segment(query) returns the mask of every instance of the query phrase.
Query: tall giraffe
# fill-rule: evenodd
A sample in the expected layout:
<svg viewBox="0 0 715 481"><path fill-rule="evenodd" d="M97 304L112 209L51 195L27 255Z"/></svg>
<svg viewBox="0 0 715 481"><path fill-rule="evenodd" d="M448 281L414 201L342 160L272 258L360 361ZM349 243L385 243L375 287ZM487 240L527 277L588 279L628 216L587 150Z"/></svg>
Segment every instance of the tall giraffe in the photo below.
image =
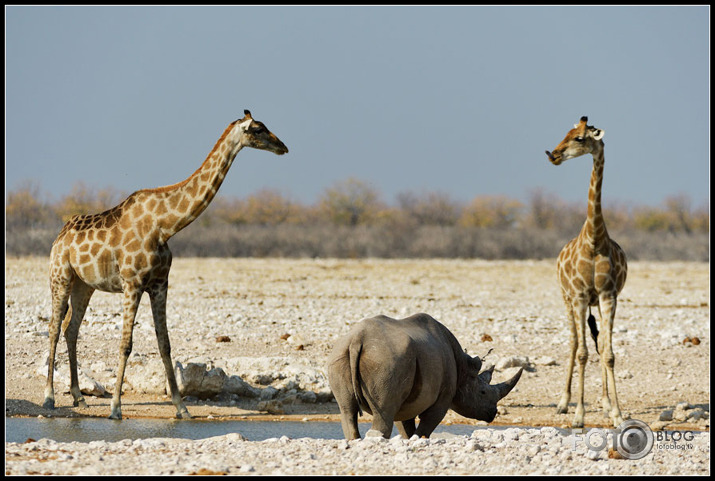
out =
<svg viewBox="0 0 715 481"><path fill-rule="evenodd" d="M216 194L238 152L245 147L267 150L279 155L287 153L289 149L260 122L253 119L249 111L244 109L244 117L229 124L202 165L187 179L174 185L137 191L115 207L99 214L75 216L66 223L53 244L50 256L50 284L52 296L52 314L49 330L50 353L44 407L52 410L55 404L53 381L56 348L62 323L65 329L70 368L71 391L74 406L87 407L78 385L76 346L79 328L94 290L123 294L123 325L116 385L111 404L111 419L121 419L121 391L128 357L131 352L134 320L143 292L149 293L158 344L178 419L191 417L180 396L172 364L166 318L168 279L172 258L167 240L187 226L205 210Z"/></svg>
<svg viewBox="0 0 715 481"><path fill-rule="evenodd" d="M588 356L585 327L590 306L598 306L601 331L599 335L594 316L589 316L588 322L600 353L602 377L602 407L605 415L610 416L615 428L623 422L617 395L613 369L615 360L612 348L612 331L618 295L625 284L627 272L626 256L621 247L608 236L601 208L601 196L604 166L604 155L603 130L587 125L588 118L584 115L552 152L546 151L548 158L556 166L566 160L591 153L593 158L593 166L589 188L587 218L578 236L565 245L558 256L557 271L571 329L571 348L564 392L557 407L557 413L567 413L571 392L571 382L575 357L578 358L580 382L576 409L572 427L584 427L584 373Z"/></svg>

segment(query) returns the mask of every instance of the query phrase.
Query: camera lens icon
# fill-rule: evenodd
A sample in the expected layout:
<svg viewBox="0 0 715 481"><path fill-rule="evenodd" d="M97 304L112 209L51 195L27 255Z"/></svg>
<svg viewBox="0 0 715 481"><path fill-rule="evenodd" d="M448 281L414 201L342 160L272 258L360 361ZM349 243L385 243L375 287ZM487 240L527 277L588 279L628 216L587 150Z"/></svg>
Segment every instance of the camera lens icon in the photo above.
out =
<svg viewBox="0 0 715 481"><path fill-rule="evenodd" d="M618 453L626 459L635 460L643 458L652 450L654 442L654 436L652 431L647 424L638 420L629 420L622 423L618 426L618 433L615 439Z"/></svg>

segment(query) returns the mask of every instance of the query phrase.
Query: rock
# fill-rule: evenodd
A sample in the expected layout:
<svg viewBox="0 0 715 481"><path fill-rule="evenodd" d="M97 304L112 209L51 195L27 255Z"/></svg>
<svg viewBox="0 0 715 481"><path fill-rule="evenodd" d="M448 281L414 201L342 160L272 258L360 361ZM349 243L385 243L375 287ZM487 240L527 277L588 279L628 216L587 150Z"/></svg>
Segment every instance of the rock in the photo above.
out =
<svg viewBox="0 0 715 481"><path fill-rule="evenodd" d="M706 414L703 409L699 408L694 408L694 409L687 411L687 420L691 422L696 422L700 420L702 418L706 416Z"/></svg>
<svg viewBox="0 0 715 481"><path fill-rule="evenodd" d="M658 421L672 421L673 419L673 410L664 410L659 416Z"/></svg>
<svg viewBox="0 0 715 481"><path fill-rule="evenodd" d="M467 441L466 448L468 451L478 451L483 452L484 448L477 440L471 439Z"/></svg>
<svg viewBox="0 0 715 481"><path fill-rule="evenodd" d="M366 433L365 435L365 439L372 438L377 438L384 439L384 438L381 432L377 430L373 429L369 429Z"/></svg>
<svg viewBox="0 0 715 481"><path fill-rule="evenodd" d="M302 391L297 394L298 399L302 402L305 403L316 403L317 401L317 394L312 391Z"/></svg>
<svg viewBox="0 0 715 481"><path fill-rule="evenodd" d="M264 411L270 414L284 414L285 412L281 401L277 400L270 400L268 401L262 401L257 404L257 409L260 411Z"/></svg>
<svg viewBox="0 0 715 481"><path fill-rule="evenodd" d="M80 390L83 394L101 397L105 395L106 391L103 385L85 373L81 370L78 370L78 377Z"/></svg>
<svg viewBox="0 0 715 481"><path fill-rule="evenodd" d="M686 402L679 402L673 411L672 418L675 421L679 422L683 422L687 420L689 416L689 412L695 407L690 404Z"/></svg>
<svg viewBox="0 0 715 481"><path fill-rule="evenodd" d="M592 460L598 460L600 457L600 451L590 450L590 449L586 451L586 458Z"/></svg>
<svg viewBox="0 0 715 481"><path fill-rule="evenodd" d="M517 367L528 367L529 363L529 358L526 356L510 356L502 358L497 362L495 366L495 370L502 371L508 368Z"/></svg>
<svg viewBox="0 0 715 481"><path fill-rule="evenodd" d="M667 421L658 421L651 423L649 426L652 431L661 431L671 422Z"/></svg>
<svg viewBox="0 0 715 481"><path fill-rule="evenodd" d="M261 390L255 388L236 375L233 375L226 378L223 385L223 391L232 394L236 394L243 397L257 398L261 394Z"/></svg>
<svg viewBox="0 0 715 481"><path fill-rule="evenodd" d="M187 363L185 368L178 360L175 364L175 374L179 390L182 396L191 395L203 399L209 398L221 393L227 376L221 368L215 368L208 370L206 364L202 363ZM169 392L168 385L167 392Z"/></svg>
<svg viewBox="0 0 715 481"><path fill-rule="evenodd" d="M297 334L291 334L287 339L288 344L289 344L295 347L301 346L305 346L306 342L301 335Z"/></svg>
<svg viewBox="0 0 715 481"><path fill-rule="evenodd" d="M261 389L259 395L260 399L265 400L269 400L275 398L276 396L279 392L280 391L272 386L268 386L268 387Z"/></svg>

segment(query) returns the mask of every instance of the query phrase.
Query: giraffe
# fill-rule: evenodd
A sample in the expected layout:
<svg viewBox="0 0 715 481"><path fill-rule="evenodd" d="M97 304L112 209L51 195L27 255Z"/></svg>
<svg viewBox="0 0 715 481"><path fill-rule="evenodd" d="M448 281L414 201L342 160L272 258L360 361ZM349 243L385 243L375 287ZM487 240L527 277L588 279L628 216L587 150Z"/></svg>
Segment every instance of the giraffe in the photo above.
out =
<svg viewBox="0 0 715 481"><path fill-rule="evenodd" d="M244 117L229 124L203 163L190 177L177 184L134 192L117 206L99 214L74 216L65 224L52 246L50 257L50 283L52 298L52 313L49 330L50 345L47 380L43 408L55 409L53 380L56 348L62 327L67 344L70 369L70 389L74 406L87 407L78 385L76 347L79 328L94 290L123 294L123 323L118 371L109 419L122 419L121 392L128 357L131 352L134 320L143 293L148 292L157 340L177 418L191 418L180 396L172 364L166 318L168 279L172 257L167 241L194 220L205 210L216 194L236 156L243 147L266 150L281 156L289 150L262 122L254 120L249 110L244 110Z"/></svg>
<svg viewBox="0 0 715 481"><path fill-rule="evenodd" d="M584 373L588 356L585 329L587 313L591 306L597 306L600 317L600 335L593 316L589 316L588 322L600 356L602 380L602 407L605 415L610 416L615 428L623 422L617 395L613 369L615 360L612 348L612 331L618 296L626 281L627 269L626 255L620 246L610 238L606 229L601 206L601 196L604 166L604 131L588 125L588 118L584 115L553 152L545 151L549 159L554 165L560 165L563 161L590 153L594 157L588 197L587 218L578 236L567 243L557 258L557 271L571 329L571 348L564 392L557 406L557 413L567 413L571 392L571 382L575 356L578 360L580 381L577 404L572 427L584 427Z"/></svg>

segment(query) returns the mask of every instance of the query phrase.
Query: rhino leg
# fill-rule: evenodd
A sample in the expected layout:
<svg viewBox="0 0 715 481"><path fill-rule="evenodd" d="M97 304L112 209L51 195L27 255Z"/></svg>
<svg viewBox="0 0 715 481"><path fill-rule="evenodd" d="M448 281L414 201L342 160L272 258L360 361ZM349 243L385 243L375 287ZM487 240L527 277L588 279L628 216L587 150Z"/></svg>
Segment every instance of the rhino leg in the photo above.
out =
<svg viewBox="0 0 715 481"><path fill-rule="evenodd" d="M349 364L346 358L342 357L333 362L328 369L328 373L331 389L340 409L341 417L341 424L344 435L347 440L358 439L360 438L357 421L359 410L358 402L352 390L352 382L349 373Z"/></svg>
<svg viewBox="0 0 715 481"><path fill-rule="evenodd" d="M357 420L358 416L357 410L349 412L341 407L341 424L344 435L346 440L359 439L360 437Z"/></svg>
<svg viewBox="0 0 715 481"><path fill-rule="evenodd" d="M445 416L449 407L449 403L442 403L438 402L419 415L420 421L415 433L420 437L429 437Z"/></svg>
<svg viewBox="0 0 715 481"><path fill-rule="evenodd" d="M399 421L395 423L399 433L404 437L408 439L414 435L416 430L415 419L414 418L407 420L403 421Z"/></svg>
<svg viewBox="0 0 715 481"><path fill-rule="evenodd" d="M373 411L372 429L378 431L382 433L383 437L389 439L392 433L394 422L394 415L391 416L386 414L383 412L379 412L374 408Z"/></svg>

